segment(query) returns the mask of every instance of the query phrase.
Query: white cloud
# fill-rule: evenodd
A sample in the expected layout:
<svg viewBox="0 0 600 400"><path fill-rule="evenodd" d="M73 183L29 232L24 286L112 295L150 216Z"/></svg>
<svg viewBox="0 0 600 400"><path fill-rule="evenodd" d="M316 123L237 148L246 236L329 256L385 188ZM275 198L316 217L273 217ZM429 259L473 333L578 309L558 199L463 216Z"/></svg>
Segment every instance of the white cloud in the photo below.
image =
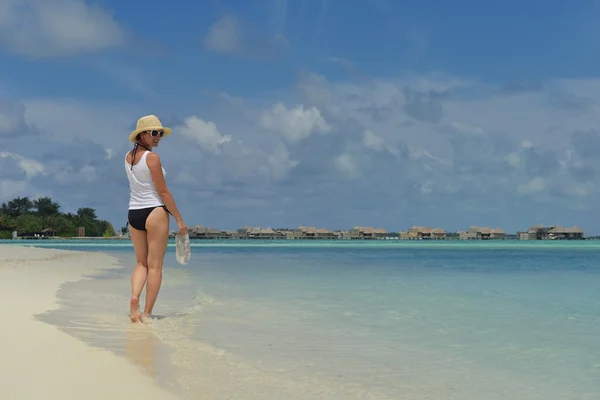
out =
<svg viewBox="0 0 600 400"><path fill-rule="evenodd" d="M355 158L350 154L345 153L334 157L333 161L335 166L344 176L348 178L355 179L359 177L359 167Z"/></svg>
<svg viewBox="0 0 600 400"><path fill-rule="evenodd" d="M534 145L531 141L527 140L523 140L520 145L524 148L532 148Z"/></svg>
<svg viewBox="0 0 600 400"><path fill-rule="evenodd" d="M83 0L3 0L0 4L0 44L15 53L33 57L48 57L61 56L103 50L116 47L122 45L126 39L126 34L124 30L111 14L96 4L90 4Z"/></svg>
<svg viewBox="0 0 600 400"><path fill-rule="evenodd" d="M287 176L288 171L293 168L299 164L299 160L292 160L289 152L283 144L279 144L273 153L267 157L271 177L275 180L280 180Z"/></svg>
<svg viewBox="0 0 600 400"><path fill-rule="evenodd" d="M28 158L22 156L22 155L6 152L0 152L0 158L9 158L14 160L17 164L26 174L28 178L32 178L41 175L46 175L47 173L43 164L35 160Z"/></svg>
<svg viewBox="0 0 600 400"><path fill-rule="evenodd" d="M231 135L223 135L217 128L215 123L210 121L207 122L195 116L192 116L185 119L183 125L177 128L182 135L198 143L203 150L215 154L220 154L222 145L231 142Z"/></svg>
<svg viewBox="0 0 600 400"><path fill-rule="evenodd" d="M14 132L20 127L21 121L18 114L14 112L10 112L13 110L9 110L9 112L4 111L5 112L0 112L0 134L5 134Z"/></svg>
<svg viewBox="0 0 600 400"><path fill-rule="evenodd" d="M565 192L569 195L575 197L584 198L594 194L597 192L597 186L593 182L577 183L570 182L567 186Z"/></svg>
<svg viewBox="0 0 600 400"><path fill-rule="evenodd" d="M379 152L384 150L385 146L385 141L380 137L376 135L371 131L367 129L364 133L363 141L362 142L365 147L372 150Z"/></svg>
<svg viewBox="0 0 600 400"><path fill-rule="evenodd" d="M21 103L15 103L4 100L0 100L0 137L12 137L23 136L31 134L36 134L37 130L25 122L25 105Z"/></svg>
<svg viewBox="0 0 600 400"><path fill-rule="evenodd" d="M521 160L517 153L510 153L505 156L505 161L506 159L507 163L513 167L515 167L519 166Z"/></svg>
<svg viewBox="0 0 600 400"><path fill-rule="evenodd" d="M481 127L468 125L461 122L452 122L451 125L453 127L457 130L463 133L476 136L484 134L484 130Z"/></svg>
<svg viewBox="0 0 600 400"><path fill-rule="evenodd" d="M536 177L518 186L518 191L520 194L529 195L536 194L543 191L547 188L548 184L547 180L542 177Z"/></svg>
<svg viewBox="0 0 600 400"><path fill-rule="evenodd" d="M289 43L285 37L279 33L272 35L266 35L259 32L259 30L247 23L244 24L242 20L232 15L225 15L212 24L204 38L203 42L206 49L220 54L231 55L245 56L253 58L271 58L287 47Z"/></svg>
<svg viewBox="0 0 600 400"><path fill-rule="evenodd" d="M426 195L430 194L433 192L434 182L430 180L426 180L420 185L419 189L421 194Z"/></svg>
<svg viewBox="0 0 600 400"><path fill-rule="evenodd" d="M204 44L207 49L220 53L229 54L234 54L241 51L243 46L242 39L240 35L238 23L234 17L227 14L217 21L212 25L204 39Z"/></svg>
<svg viewBox="0 0 600 400"><path fill-rule="evenodd" d="M325 120L318 109L314 106L307 107L300 105L288 109L281 101L272 106L272 108L263 112L260 117L260 124L266 129L281 132L286 139L290 142L296 142L305 139L315 132L320 133L328 133L333 129Z"/></svg>

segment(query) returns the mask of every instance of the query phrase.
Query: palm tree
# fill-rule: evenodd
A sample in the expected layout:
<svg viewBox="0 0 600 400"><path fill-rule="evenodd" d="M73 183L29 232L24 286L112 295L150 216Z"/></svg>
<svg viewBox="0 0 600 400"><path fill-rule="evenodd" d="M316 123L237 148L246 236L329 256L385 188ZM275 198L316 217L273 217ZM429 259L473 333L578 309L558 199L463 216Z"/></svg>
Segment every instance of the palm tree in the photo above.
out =
<svg viewBox="0 0 600 400"><path fill-rule="evenodd" d="M26 196L24 197L18 197L8 202L7 207L2 206L3 210L6 209L8 215L15 216L19 216L25 214L30 213L33 207L33 202Z"/></svg>
<svg viewBox="0 0 600 400"><path fill-rule="evenodd" d="M54 202L51 198L46 196L47 197L42 197L38 198L33 201L33 206L36 210L37 214L41 216L50 216L59 214L60 210L60 204Z"/></svg>
<svg viewBox="0 0 600 400"><path fill-rule="evenodd" d="M95 209L87 207L82 207L84 208L79 208L77 211L77 216L82 219L84 220L95 221L97 218Z"/></svg>

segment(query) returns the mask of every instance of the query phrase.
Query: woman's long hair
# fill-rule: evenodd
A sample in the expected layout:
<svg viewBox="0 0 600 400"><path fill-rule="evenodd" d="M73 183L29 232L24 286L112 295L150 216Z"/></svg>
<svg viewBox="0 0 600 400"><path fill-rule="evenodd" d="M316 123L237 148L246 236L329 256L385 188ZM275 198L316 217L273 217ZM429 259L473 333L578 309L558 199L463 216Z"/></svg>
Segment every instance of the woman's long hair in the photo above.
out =
<svg viewBox="0 0 600 400"><path fill-rule="evenodd" d="M137 137L136 136L136 141L134 144L134 146L132 152L132 157L130 169L131 171L134 165L135 157L138 147L140 146L144 148L149 151L152 151L138 141L140 140L139 133Z"/></svg>

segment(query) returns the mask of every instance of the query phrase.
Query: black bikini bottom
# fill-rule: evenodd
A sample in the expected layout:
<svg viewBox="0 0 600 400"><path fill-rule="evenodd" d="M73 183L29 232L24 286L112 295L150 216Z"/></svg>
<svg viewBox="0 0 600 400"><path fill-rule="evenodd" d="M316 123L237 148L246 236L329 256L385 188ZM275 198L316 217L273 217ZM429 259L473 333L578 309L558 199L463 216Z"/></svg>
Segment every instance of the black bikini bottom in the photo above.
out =
<svg viewBox="0 0 600 400"><path fill-rule="evenodd" d="M161 207L165 209L169 214L169 211L166 206L158 206L150 207L139 209L130 209L128 212L128 223L134 228L138 230L146 231L145 224L146 226L146 221L151 212L156 208Z"/></svg>

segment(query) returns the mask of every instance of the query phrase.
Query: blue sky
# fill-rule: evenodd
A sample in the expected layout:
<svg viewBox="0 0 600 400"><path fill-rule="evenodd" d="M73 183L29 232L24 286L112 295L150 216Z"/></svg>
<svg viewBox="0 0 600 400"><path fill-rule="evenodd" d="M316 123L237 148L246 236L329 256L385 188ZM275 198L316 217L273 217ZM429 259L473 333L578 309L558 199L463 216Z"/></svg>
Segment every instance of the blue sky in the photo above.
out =
<svg viewBox="0 0 600 400"><path fill-rule="evenodd" d="M0 202L19 196L53 196L67 211L88 205L119 228L125 224L128 194L123 158L129 147L126 136L139 116L154 113L175 132L157 148L167 172L167 181L188 224L233 229L247 225L278 228L304 225L343 229L363 224L399 232L415 224L462 231L472 225L498 227L514 233L535 224L580 226L589 234L600 234L600 157L599 29L596 25L600 4L592 0L532 2L302 0L229 1L173 2L54 0L0 0Z"/></svg>

